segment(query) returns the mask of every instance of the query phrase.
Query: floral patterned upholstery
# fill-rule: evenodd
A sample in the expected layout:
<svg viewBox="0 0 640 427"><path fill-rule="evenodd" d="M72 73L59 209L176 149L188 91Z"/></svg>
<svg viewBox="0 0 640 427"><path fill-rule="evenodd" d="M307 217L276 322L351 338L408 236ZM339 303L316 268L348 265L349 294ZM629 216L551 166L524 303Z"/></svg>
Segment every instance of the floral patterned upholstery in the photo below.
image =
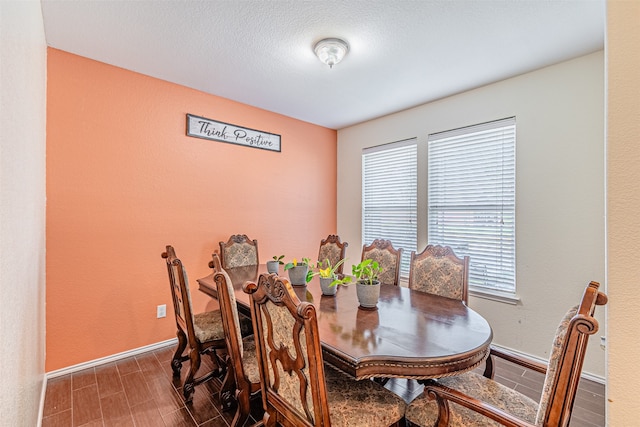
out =
<svg viewBox="0 0 640 427"><path fill-rule="evenodd" d="M327 238L322 240L320 246L318 258L318 262L326 269L325 261L328 259L332 267L344 258L348 243L342 243L338 235L329 235ZM337 273L342 273L344 265L340 265L337 270Z"/></svg>
<svg viewBox="0 0 640 427"><path fill-rule="evenodd" d="M358 427L390 426L399 421L404 417L406 406L405 402L398 396L390 392L381 385L371 380L356 381L351 377L337 370L330 365L325 363L324 368L331 425L335 427L349 426Z"/></svg>
<svg viewBox="0 0 640 427"><path fill-rule="evenodd" d="M530 423L534 422L539 405L531 399L499 383L472 372L440 379L437 383L459 391L493 405ZM438 416L438 408L436 400L431 400L424 392L409 404L406 411L406 420L417 426L434 426ZM480 414L453 403L449 403L450 410L449 427L480 426L499 426L500 424Z"/></svg>
<svg viewBox="0 0 640 427"><path fill-rule="evenodd" d="M558 366L562 348L567 334L568 328L572 318L575 316L578 310L578 306L576 305L568 311L557 328L556 334L553 342L548 366L540 401L540 407L536 419L536 425L542 425L542 421L545 415L545 412L549 403L550 394L554 385L555 376Z"/></svg>
<svg viewBox="0 0 640 427"><path fill-rule="evenodd" d="M385 284L398 285L400 262L402 254L402 249L395 250L389 240L375 239L370 246L363 246L362 256L361 260L370 259L377 261L381 268L381 272L377 275L380 282Z"/></svg>
<svg viewBox="0 0 640 427"><path fill-rule="evenodd" d="M289 417L295 417L314 425L327 425L329 417L331 426L374 427L386 427L403 420L406 405L404 400L373 381L365 380L359 381L323 363L318 333L316 312L314 306L307 302L300 302L288 281L275 275L261 275L258 285L251 283L245 284L245 292L252 294L251 309L260 329L256 331L258 354L263 365L262 384L267 403L267 412L286 411ZM286 407L270 404L276 397L279 402L286 401ZM320 386L323 381L327 389Z"/></svg>
<svg viewBox="0 0 640 427"><path fill-rule="evenodd" d="M221 252L222 268L231 268L259 264L257 241L255 240L251 240L245 235L232 235L227 242L219 242Z"/></svg>
<svg viewBox="0 0 640 427"><path fill-rule="evenodd" d="M235 405L236 409L231 425L234 427L243 425L249 417L250 411L250 397L260 391L260 378L257 360L255 343L253 335L243 338L242 332L248 318L239 316L234 287L227 273L221 266L221 261L218 254L213 254L213 259L210 265L214 271L214 280L218 291L217 295L222 315L222 321L226 336L227 356L226 360L228 368L227 373L220 389L220 398L223 408L229 409ZM252 334L253 330L252 325L249 325Z"/></svg>
<svg viewBox="0 0 640 427"><path fill-rule="evenodd" d="M219 310L215 310L213 311L199 313L194 315L194 331L197 339L203 342L224 339L224 332L222 324L221 314Z"/></svg>
<svg viewBox="0 0 640 427"><path fill-rule="evenodd" d="M433 246L429 245L422 253L417 255L412 251L412 255L410 269L409 286L411 289L455 299L459 299L467 302L468 297L467 284L467 276L468 256L463 259L458 259L449 247Z"/></svg>
<svg viewBox="0 0 640 427"><path fill-rule="evenodd" d="M260 376L258 366L256 351L256 346L254 336L251 336L243 339L243 350L242 363L245 375L251 383L260 383Z"/></svg>

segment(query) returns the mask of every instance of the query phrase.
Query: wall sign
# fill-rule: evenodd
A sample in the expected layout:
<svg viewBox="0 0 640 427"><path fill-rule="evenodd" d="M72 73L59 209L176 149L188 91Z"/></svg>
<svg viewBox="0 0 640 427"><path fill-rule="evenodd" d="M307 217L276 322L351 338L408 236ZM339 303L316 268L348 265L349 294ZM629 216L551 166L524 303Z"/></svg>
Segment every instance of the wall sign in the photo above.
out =
<svg viewBox="0 0 640 427"><path fill-rule="evenodd" d="M187 113L187 136L230 143L256 148L280 152L281 150L281 136L279 135L238 126L193 115Z"/></svg>

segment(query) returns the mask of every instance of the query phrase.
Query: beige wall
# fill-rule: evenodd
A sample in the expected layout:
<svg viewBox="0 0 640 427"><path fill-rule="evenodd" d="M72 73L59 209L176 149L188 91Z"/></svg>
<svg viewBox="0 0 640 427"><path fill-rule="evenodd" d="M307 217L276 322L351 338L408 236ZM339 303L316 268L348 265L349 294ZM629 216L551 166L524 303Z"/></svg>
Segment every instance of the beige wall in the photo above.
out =
<svg viewBox="0 0 640 427"><path fill-rule="evenodd" d="M2 386L0 390L0 424L8 426L33 426L37 424L44 369L45 266L44 262L45 192L45 126L46 50L40 1L0 1L0 161L0 292L3 307L0 311L0 365L2 369Z"/></svg>
<svg viewBox="0 0 640 427"><path fill-rule="evenodd" d="M604 53L600 51L589 55L338 131L338 231L342 238L350 243L348 257L352 260L359 259L361 247L361 148L414 137L419 140L419 228L418 251L426 246L426 140L428 134L512 116L517 119L516 214L517 293L521 303L514 305L472 297L469 305L487 318L494 330L494 343L546 360L557 324L567 309L578 302L585 287L590 280L605 282L604 165ZM605 353L599 346L599 336L605 334L603 329L591 342L584 371L603 379L605 374ZM603 324L603 309L598 316Z"/></svg>
<svg viewBox="0 0 640 427"><path fill-rule="evenodd" d="M610 300L608 307L608 364L607 410L608 426L628 426L637 425L640 412L640 402L637 397L637 388L640 381L640 370L637 365L640 352L640 334L638 330L638 309L640 302L638 288L640 281L640 264L637 259L640 249L640 96L640 2L624 1L610 1L607 10L607 73L608 96L607 105L607 226L608 292Z"/></svg>

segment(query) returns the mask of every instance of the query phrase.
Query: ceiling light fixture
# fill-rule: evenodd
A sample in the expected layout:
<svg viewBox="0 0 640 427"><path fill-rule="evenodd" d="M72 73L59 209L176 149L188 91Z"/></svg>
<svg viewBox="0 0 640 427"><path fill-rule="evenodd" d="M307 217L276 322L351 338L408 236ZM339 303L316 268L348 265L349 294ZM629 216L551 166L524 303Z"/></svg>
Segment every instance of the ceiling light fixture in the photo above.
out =
<svg viewBox="0 0 640 427"><path fill-rule="evenodd" d="M336 38L326 38L316 43L314 47L314 52L320 60L331 68L342 60L349 50L349 45L343 40Z"/></svg>

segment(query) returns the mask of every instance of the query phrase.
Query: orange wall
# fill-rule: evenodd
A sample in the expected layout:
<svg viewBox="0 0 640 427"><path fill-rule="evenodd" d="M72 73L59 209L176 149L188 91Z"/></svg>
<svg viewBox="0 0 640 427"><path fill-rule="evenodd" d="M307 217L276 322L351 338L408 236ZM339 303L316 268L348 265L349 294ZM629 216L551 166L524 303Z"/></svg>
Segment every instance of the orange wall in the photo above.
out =
<svg viewBox="0 0 640 427"><path fill-rule="evenodd" d="M263 262L277 253L288 257L316 256L320 239L336 231L336 131L320 127L50 48L48 52L47 137L47 225L46 372L176 337L165 262L160 256L166 244L172 244L189 272L195 311L215 305L197 290L195 279L210 274L207 264L214 249L231 234L243 233L259 241L259 255ZM186 113L282 135L282 153L278 153L185 136ZM167 304L168 317L156 320L156 305Z"/></svg>

